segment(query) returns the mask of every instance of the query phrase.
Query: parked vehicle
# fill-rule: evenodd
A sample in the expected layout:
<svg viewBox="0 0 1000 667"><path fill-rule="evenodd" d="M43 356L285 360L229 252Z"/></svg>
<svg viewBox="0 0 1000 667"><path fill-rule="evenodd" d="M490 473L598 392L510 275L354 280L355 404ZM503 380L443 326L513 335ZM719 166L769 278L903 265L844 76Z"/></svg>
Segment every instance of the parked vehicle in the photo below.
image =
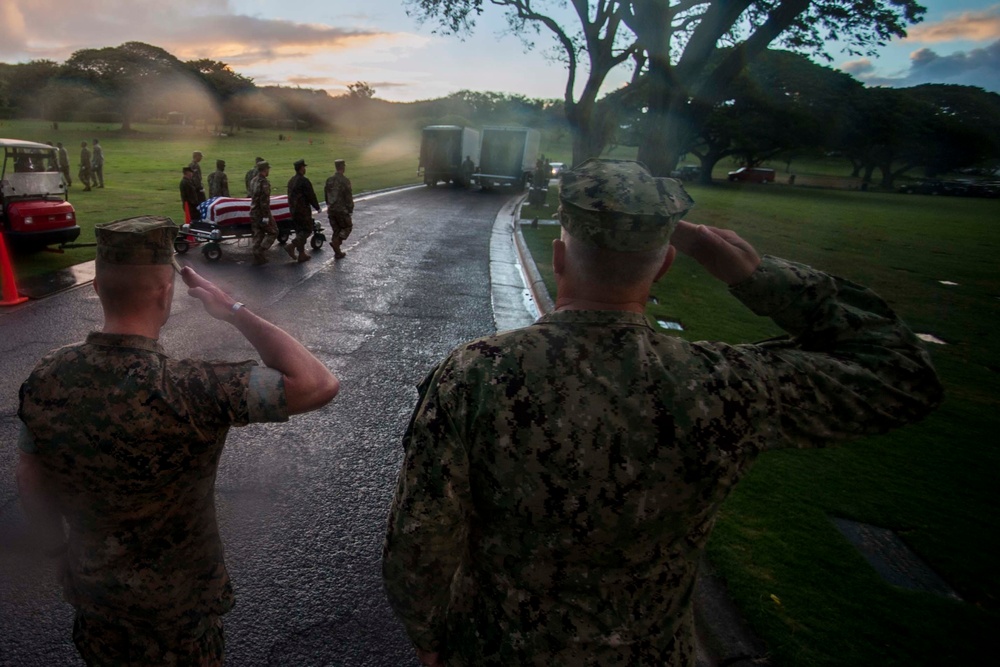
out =
<svg viewBox="0 0 1000 667"><path fill-rule="evenodd" d="M505 185L510 185L519 191L524 189L530 181L536 165L541 134L536 130L524 127L498 126L483 127L481 135L479 173L475 174L474 181L484 189Z"/></svg>
<svg viewBox="0 0 1000 667"><path fill-rule="evenodd" d="M897 188L898 192L906 194L918 194L996 198L1000 197L1000 186L997 182L977 181L969 179L944 180L934 179L924 179L901 184Z"/></svg>
<svg viewBox="0 0 1000 667"><path fill-rule="evenodd" d="M452 183L463 186L470 185L471 175L479 161L480 149L480 134L474 129L455 125L434 125L423 128L417 176L423 175L424 184L431 188L439 182ZM473 167L470 171L462 167L467 157L471 159Z"/></svg>
<svg viewBox="0 0 1000 667"><path fill-rule="evenodd" d="M696 165L682 165L677 169L673 170L670 175L671 177L686 181L691 181L696 179L700 176L701 170L700 166Z"/></svg>
<svg viewBox="0 0 1000 667"><path fill-rule="evenodd" d="M935 179L925 179L901 184L897 189L898 192L906 194L919 194L940 195L946 193L946 188L943 181Z"/></svg>
<svg viewBox="0 0 1000 667"><path fill-rule="evenodd" d="M39 251L50 245L66 244L75 240L80 233L74 208L68 201L68 186L58 166L58 153L56 148L40 143L10 139L0 139L0 149L3 155L3 163L0 169L0 229L12 249L28 252Z"/></svg>
<svg viewBox="0 0 1000 667"><path fill-rule="evenodd" d="M742 167L736 170L728 172L728 180L731 182L741 182L764 183L774 182L775 178L775 170L767 168L754 168Z"/></svg>
<svg viewBox="0 0 1000 667"><path fill-rule="evenodd" d="M550 164L551 178L558 178L565 169L565 164L561 162L551 162Z"/></svg>

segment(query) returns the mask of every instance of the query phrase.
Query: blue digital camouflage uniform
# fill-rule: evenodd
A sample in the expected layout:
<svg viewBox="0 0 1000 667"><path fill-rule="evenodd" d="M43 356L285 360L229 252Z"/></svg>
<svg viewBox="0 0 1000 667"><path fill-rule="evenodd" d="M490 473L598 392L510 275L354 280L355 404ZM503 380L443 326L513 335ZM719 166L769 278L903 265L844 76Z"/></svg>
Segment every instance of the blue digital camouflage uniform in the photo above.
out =
<svg viewBox="0 0 1000 667"><path fill-rule="evenodd" d="M233 606L233 594L216 522L214 496L216 470L229 428L255 422L284 421L288 418L282 375L251 361L236 363L170 359L158 341L140 336L94 332L83 342L53 351L41 360L20 388L21 450L36 455L44 470L45 481L70 529L62 577L65 598L78 610L73 634L80 652L90 664L220 665L222 644L220 616ZM155 254L169 262L173 235L144 247L102 247L99 235L98 261L116 261L138 253Z"/></svg>
<svg viewBox="0 0 1000 667"><path fill-rule="evenodd" d="M813 447L917 421L941 401L941 388L923 345L880 298L865 288L799 264L766 256L751 277L730 291L757 314L770 317L791 336L763 344L692 343L654 330L642 315L619 311L556 311L528 327L472 341L455 349L421 384L419 401L404 439L405 456L390 516L383 556L383 575L388 598L416 647L442 652L447 665L695 665L691 602L698 563L720 505L762 450L784 447ZM622 228L606 225L588 230L607 248ZM673 185L655 184L668 198L678 194ZM591 209L598 220L609 208L602 202Z"/></svg>

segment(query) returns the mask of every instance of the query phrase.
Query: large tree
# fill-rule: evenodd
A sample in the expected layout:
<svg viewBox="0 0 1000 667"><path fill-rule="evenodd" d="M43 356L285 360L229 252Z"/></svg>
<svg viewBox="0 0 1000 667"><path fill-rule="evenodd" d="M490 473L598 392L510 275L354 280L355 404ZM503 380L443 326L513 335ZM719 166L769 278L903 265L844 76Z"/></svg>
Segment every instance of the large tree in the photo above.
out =
<svg viewBox="0 0 1000 667"><path fill-rule="evenodd" d="M642 61L635 47L634 37L622 28L622 16L629 3L616 0L566 0L562 3L543 0L405 0L411 11L421 20L436 19L444 32L463 36L469 34L475 26L475 17L482 13L484 5L494 5L504 10L510 31L521 37L528 47L533 46L532 37L545 30L555 42L556 57L567 65L567 78L563 96L565 114L572 131L574 164L602 152L608 139L607 113L598 107L598 97L609 71L630 60L637 64L635 71L639 70ZM576 92L578 77L585 80L580 92ZM580 63L584 56L588 60L585 67ZM566 19L577 21L572 26Z"/></svg>
<svg viewBox="0 0 1000 667"><path fill-rule="evenodd" d="M112 98L121 114L123 130L130 130L133 111L141 97L142 92L156 86L171 78L190 74L190 70L173 55L161 48L140 42L128 42L117 47L108 47L97 49L85 49L74 52L64 65L65 77L82 82Z"/></svg>
<svg viewBox="0 0 1000 667"><path fill-rule="evenodd" d="M610 70L628 61L634 62L633 80L645 69L649 77L646 122L638 156L657 174L667 174L676 164L678 156L699 132L711 108L726 98L727 88L745 67L773 42L795 51L822 53L827 40L840 40L852 54L869 53L892 37L905 35L905 25L920 20L925 10L916 0L634 0L618 2L611 0L567 0L563 2L539 0L406 0L421 18L436 18L447 32L468 31L487 5L504 9L512 30L525 35L526 25L544 26L561 45L567 61L566 114L574 128L574 162L603 150L592 127L598 94ZM585 52L590 61L586 85L578 99L573 96L580 57ZM569 28L567 13L559 9L572 8L578 25Z"/></svg>
<svg viewBox="0 0 1000 667"><path fill-rule="evenodd" d="M905 36L905 25L918 21L926 10L914 0L634 0L623 20L638 37L638 43L647 56L650 81L647 121L647 140L640 145L639 156L655 174L666 174L674 167L682 149L700 129L709 108L726 98L728 88L744 68L774 42L796 51L824 54L827 41L840 40L852 54L870 53L893 37Z"/></svg>
<svg viewBox="0 0 1000 667"><path fill-rule="evenodd" d="M726 99L716 104L703 123L693 145L681 148L701 158L702 180L710 180L711 170L719 159L734 155L742 164L753 167L781 153L788 155L791 151L828 149L834 141L834 131L843 115L850 111L849 105L854 93L863 86L847 74L819 65L803 55L781 50L766 50L754 61L748 64L730 85Z"/></svg>

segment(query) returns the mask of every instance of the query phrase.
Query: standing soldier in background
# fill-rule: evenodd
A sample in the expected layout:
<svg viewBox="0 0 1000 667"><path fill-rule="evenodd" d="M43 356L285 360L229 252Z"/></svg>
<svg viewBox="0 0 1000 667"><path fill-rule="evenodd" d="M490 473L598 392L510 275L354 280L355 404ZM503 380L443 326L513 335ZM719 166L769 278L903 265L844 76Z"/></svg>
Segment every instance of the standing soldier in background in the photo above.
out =
<svg viewBox="0 0 1000 667"><path fill-rule="evenodd" d="M345 176L346 161L338 158L335 162L336 173L327 179L324 190L325 200L328 206L328 215L331 225L331 246L334 250L336 260L345 257L346 253L341 250L342 242L348 238L353 228L352 217L354 206L351 181Z"/></svg>
<svg viewBox="0 0 1000 667"><path fill-rule="evenodd" d="M145 216L98 226L95 288L104 313L103 327L82 342L53 351L42 359L20 389L17 482L20 500L43 552L56 559L66 600L75 608L73 640L86 664L96 666L222 667L224 658L223 617L235 604L216 518L214 480L230 428L255 423L288 421L289 416L321 408L338 393L339 382L319 360L283 330L259 317L187 266L180 273L190 296L200 301L208 316L229 324L256 349L261 361L222 362L170 358L161 344L161 330L169 318L174 295L173 244L178 228L167 218Z"/></svg>
<svg viewBox="0 0 1000 667"><path fill-rule="evenodd" d="M192 181L194 184L198 193L199 203L207 199L204 188L200 163L203 157L202 151L193 151L192 160L189 166L192 172Z"/></svg>
<svg viewBox="0 0 1000 667"><path fill-rule="evenodd" d="M59 169L63 174L68 186L72 186L72 181L70 173L70 165L68 153L62 142L57 142L56 145L58 149L58 163Z"/></svg>
<svg viewBox="0 0 1000 667"><path fill-rule="evenodd" d="M295 239L286 245L285 249L292 259L296 259L296 249L298 253L297 261L301 262L308 261L311 257L305 250L306 241L313 229L313 221L311 208L319 212L320 208L315 192L310 180L305 175L307 165L303 159L299 159L294 164L295 174L289 181L287 186L288 202L295 234Z"/></svg>
<svg viewBox="0 0 1000 667"><path fill-rule="evenodd" d="M208 176L209 197L230 197L228 181L228 177L225 171L226 161L219 159L216 164L217 170Z"/></svg>
<svg viewBox="0 0 1000 667"><path fill-rule="evenodd" d="M84 184L84 192L91 190L91 168L92 170L91 154L87 147L87 142L83 141L81 144L80 160L78 176L79 180Z"/></svg>
<svg viewBox="0 0 1000 667"><path fill-rule="evenodd" d="M246 173L245 177L246 197L251 197L250 188L251 181L258 175L259 164L265 160L261 157L255 157L255 166Z"/></svg>
<svg viewBox="0 0 1000 667"><path fill-rule="evenodd" d="M472 177L475 170L475 165L471 158L471 156L467 155L461 166L463 181L462 185L467 188L471 186L472 182Z"/></svg>
<svg viewBox="0 0 1000 667"><path fill-rule="evenodd" d="M201 220L199 206L198 193L193 181L193 173L190 167L183 167L182 172L183 176L179 186L181 201L185 211L185 222L196 222Z"/></svg>
<svg viewBox="0 0 1000 667"><path fill-rule="evenodd" d="M258 173L252 180L249 187L251 200L250 215L252 233L253 255L253 265L261 265L267 263L265 252L274 242L278 234L278 229L270 208L271 185L268 179L270 166L268 162L262 161L257 164Z"/></svg>
<svg viewBox="0 0 1000 667"><path fill-rule="evenodd" d="M99 140L95 138L92 145L93 150L92 157L92 169L93 167L92 177L93 183L96 188L104 188L103 172L104 158L103 149L99 142Z"/></svg>

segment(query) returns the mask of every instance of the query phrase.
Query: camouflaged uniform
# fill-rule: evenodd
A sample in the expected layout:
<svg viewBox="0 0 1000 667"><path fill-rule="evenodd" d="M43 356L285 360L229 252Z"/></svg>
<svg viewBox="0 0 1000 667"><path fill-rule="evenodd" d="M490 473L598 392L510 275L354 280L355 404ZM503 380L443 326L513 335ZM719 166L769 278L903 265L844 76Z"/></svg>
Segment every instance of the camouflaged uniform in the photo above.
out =
<svg viewBox="0 0 1000 667"><path fill-rule="evenodd" d="M78 176L79 181L84 184L84 191L90 191L92 183L92 165L91 154L87 147L86 142L82 142L81 149Z"/></svg>
<svg viewBox="0 0 1000 667"><path fill-rule="evenodd" d="M183 177L179 184L180 197L182 202L182 206L185 210L186 218L193 222L201 221L201 215L199 207L199 199L197 189L191 178Z"/></svg>
<svg viewBox="0 0 1000 667"><path fill-rule="evenodd" d="M98 188L104 188L103 172L104 158L103 149L98 140L94 139L92 146L92 175L93 185Z"/></svg>
<svg viewBox="0 0 1000 667"><path fill-rule="evenodd" d="M296 173L289 181L287 187L288 200L293 228L296 234L292 244L301 253L305 252L305 244L314 227L312 209L320 212L320 207L311 181L303 174ZM302 166L306 166L303 161Z"/></svg>
<svg viewBox="0 0 1000 667"><path fill-rule="evenodd" d="M233 607L233 594L215 518L214 485L216 470L229 428L254 422L285 421L288 416L281 373L252 362L232 363L172 359L156 341L142 336L94 332L83 342L53 351L41 360L20 388L21 450L34 454L44 469L45 481L70 529L62 577L65 598L78 610L73 637L88 664L221 665L222 641L220 616ZM102 246L99 232L98 262L131 263L127 258L142 255L155 259L138 263L169 263L173 235L141 245Z"/></svg>
<svg viewBox="0 0 1000 667"><path fill-rule="evenodd" d="M209 197L229 197L230 193L228 181L228 176L222 167L218 169L208 176L209 193Z"/></svg>
<svg viewBox="0 0 1000 667"><path fill-rule="evenodd" d="M264 260L264 252L272 246L278 234L278 229L270 208L271 185L266 175L259 172L251 182L250 187L251 206L249 214L251 223L253 252L255 260L259 263Z"/></svg>
<svg viewBox="0 0 1000 667"><path fill-rule="evenodd" d="M766 256L752 276L730 290L756 314L770 317L791 337L761 344L691 343L655 330L641 314L619 311L556 311L528 327L476 340L455 349L421 384L419 401L404 440L405 456L390 516L383 556L383 573L388 598L417 648L442 652L447 665L662 665L692 667L695 663L691 602L697 566L720 505L762 450L784 447L812 447L917 421L941 400L941 388L923 345L878 296L863 287L798 264ZM608 247L623 247L604 229L597 223L589 230ZM672 184L653 183L666 201L679 195ZM588 208L599 219L611 208L603 200Z"/></svg>
<svg viewBox="0 0 1000 667"><path fill-rule="evenodd" d="M247 197L251 197L251 184L253 180L257 176L259 172L256 166L248 171L245 176L245 182Z"/></svg>
<svg viewBox="0 0 1000 667"><path fill-rule="evenodd" d="M157 341L140 336L92 333L84 343L62 348L45 357L22 386L19 416L26 426L19 446L40 457L70 528L68 566L62 582L66 598L92 626L127 627L139 635L148 630L198 638L215 625L215 619L233 607L233 595L215 519L214 484L216 469L230 426L287 419L281 374L253 363L220 363L170 359Z"/></svg>
<svg viewBox="0 0 1000 667"><path fill-rule="evenodd" d="M331 226L331 237L342 241L347 239L351 233L353 228L352 216L354 208L351 180L342 172L337 172L326 180L324 190L325 200L328 205L328 214Z"/></svg>
<svg viewBox="0 0 1000 667"><path fill-rule="evenodd" d="M202 172L200 164L200 161L192 159L188 166L192 171L193 175L192 180L198 193L199 203L206 200L205 191L203 183Z"/></svg>

